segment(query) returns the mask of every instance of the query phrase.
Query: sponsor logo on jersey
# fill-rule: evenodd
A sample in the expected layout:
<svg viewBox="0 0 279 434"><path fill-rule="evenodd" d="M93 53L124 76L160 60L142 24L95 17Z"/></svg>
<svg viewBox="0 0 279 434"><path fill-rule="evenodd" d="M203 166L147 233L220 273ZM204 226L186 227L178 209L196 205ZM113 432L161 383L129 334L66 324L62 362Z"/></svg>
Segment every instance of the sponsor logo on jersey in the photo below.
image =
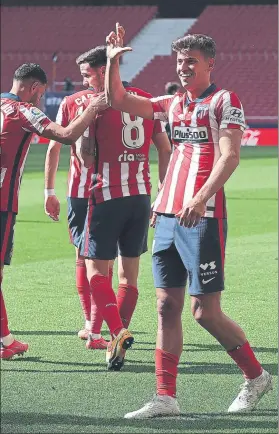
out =
<svg viewBox="0 0 279 434"><path fill-rule="evenodd" d="M242 110L238 108L233 107L232 109L231 107L229 114L224 117L224 120L229 122L227 123L232 123L241 125L245 125L244 116L244 114Z"/></svg>
<svg viewBox="0 0 279 434"><path fill-rule="evenodd" d="M208 135L207 128L205 127L193 127L179 126L175 126L173 132L173 139L180 142L185 141L185 142L196 143L206 143L208 140Z"/></svg>
<svg viewBox="0 0 279 434"><path fill-rule="evenodd" d="M41 110L36 107L31 107L30 111L32 114L32 115L36 117L37 121L39 121L45 118L46 118L46 116Z"/></svg>
<svg viewBox="0 0 279 434"><path fill-rule="evenodd" d="M207 105L199 105L197 110L196 114L199 119L201 119L207 115L209 108L209 106Z"/></svg>
<svg viewBox="0 0 279 434"><path fill-rule="evenodd" d="M4 104L2 105L1 106L1 113L2 111L7 115L9 115L14 112L15 109L14 109L13 105L9 104Z"/></svg>
<svg viewBox="0 0 279 434"><path fill-rule="evenodd" d="M132 162L136 161L139 162L143 162L146 160L146 156L143 154L138 153L132 154L134 153L128 153L128 151L124 151L124 153L120 155L119 154L118 161L121 162Z"/></svg>

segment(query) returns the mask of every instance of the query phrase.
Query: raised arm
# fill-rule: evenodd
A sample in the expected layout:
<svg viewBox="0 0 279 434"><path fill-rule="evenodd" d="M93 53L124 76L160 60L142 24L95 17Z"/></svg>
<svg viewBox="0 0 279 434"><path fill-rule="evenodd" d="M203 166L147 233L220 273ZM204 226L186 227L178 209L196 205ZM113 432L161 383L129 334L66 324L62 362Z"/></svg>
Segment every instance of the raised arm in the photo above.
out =
<svg viewBox="0 0 279 434"><path fill-rule="evenodd" d="M125 33L124 28L117 23L116 26L116 33L112 31L106 39L107 45L107 64L105 78L105 91L107 103L113 108L125 112L147 119L153 119L153 109L151 101L147 98L133 95L127 92L126 91L122 84L119 71L119 59L121 55L128 51L133 50L129 47L123 47L123 38Z"/></svg>
<svg viewBox="0 0 279 434"><path fill-rule="evenodd" d="M52 121L43 131L41 135L44 137L69 145L75 143L77 140L84 132L90 124L96 117L98 113L108 107L105 98L104 94L100 94L99 96L94 98L90 98L90 101L85 111L71 123L67 127L63 127Z"/></svg>
<svg viewBox="0 0 279 434"><path fill-rule="evenodd" d="M45 213L51 218L56 221L59 219L60 209L60 203L58 199L55 194L55 185L56 175L58 167L60 157L61 143L51 140L49 144L48 149L46 154L45 165Z"/></svg>

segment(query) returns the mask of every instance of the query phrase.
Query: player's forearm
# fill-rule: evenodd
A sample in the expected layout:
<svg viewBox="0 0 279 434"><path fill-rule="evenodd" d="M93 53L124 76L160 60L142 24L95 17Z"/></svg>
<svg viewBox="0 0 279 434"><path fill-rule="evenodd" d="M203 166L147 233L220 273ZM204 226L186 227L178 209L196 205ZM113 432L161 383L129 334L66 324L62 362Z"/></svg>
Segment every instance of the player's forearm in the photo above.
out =
<svg viewBox="0 0 279 434"><path fill-rule="evenodd" d="M217 162L205 184L203 186L198 192L195 197L197 200L205 203L219 190L223 187L237 167L239 163L239 155L234 154L226 156L222 155Z"/></svg>
<svg viewBox="0 0 279 434"><path fill-rule="evenodd" d="M66 138L72 140L70 141L76 142L79 138L93 121L95 120L98 113L98 108L91 105L89 105L83 113L79 116L65 128L65 132Z"/></svg>
<svg viewBox="0 0 279 434"><path fill-rule="evenodd" d="M53 141L50 141L48 149L46 154L45 167L45 189L54 189L55 187L56 174L57 172L60 156L60 154L61 144L57 142Z"/></svg>
<svg viewBox="0 0 279 434"><path fill-rule="evenodd" d="M50 123L45 129L42 134L42 136L59 142L68 145L74 144L83 133L90 124L91 122L95 120L98 113L98 107L93 106L91 102L85 111L66 127L63 127L53 122Z"/></svg>
<svg viewBox="0 0 279 434"><path fill-rule="evenodd" d="M112 108L122 110L122 108L126 92L121 80L120 76L119 65L119 59L114 60L108 59L107 64L105 76L105 94L107 102Z"/></svg>
<svg viewBox="0 0 279 434"><path fill-rule="evenodd" d="M95 141L93 137L89 137L81 136L81 137L76 143L76 151L77 155L81 162L86 168L90 168L94 163L95 159L94 157L95 151Z"/></svg>
<svg viewBox="0 0 279 434"><path fill-rule="evenodd" d="M159 182L159 187L160 187L165 177L169 163L171 154L171 150L158 150L158 162Z"/></svg>

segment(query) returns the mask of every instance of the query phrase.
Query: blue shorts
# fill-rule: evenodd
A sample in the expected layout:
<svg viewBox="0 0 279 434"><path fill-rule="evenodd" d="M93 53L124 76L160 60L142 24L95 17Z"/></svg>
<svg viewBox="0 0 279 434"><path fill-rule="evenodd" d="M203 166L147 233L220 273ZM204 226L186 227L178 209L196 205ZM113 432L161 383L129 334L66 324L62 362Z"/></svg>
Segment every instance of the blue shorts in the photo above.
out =
<svg viewBox="0 0 279 434"><path fill-rule="evenodd" d="M224 288L224 267L225 247L227 232L227 219L206 218L202 218L199 224L194 228L187 228L180 226L177 218L173 216L159 215L158 214L155 229L152 253L152 264L155 287L162 288L185 287L187 282L187 277L189 280L189 294L193 296L222 291Z"/></svg>
<svg viewBox="0 0 279 434"><path fill-rule="evenodd" d="M13 252L14 240L14 228L16 220L16 213L11 212L0 211L0 227L1 249L1 257L0 261L1 265L10 265Z"/></svg>
<svg viewBox="0 0 279 434"><path fill-rule="evenodd" d="M88 198L77 198L67 197L68 211L68 216L67 214L68 222L68 227L69 231L70 241L75 247L80 248L81 240L84 229L85 222L87 213L88 203Z"/></svg>
<svg viewBox="0 0 279 434"><path fill-rule="evenodd" d="M146 195L139 195L135 196L130 196L113 199L94 205L90 199L89 202L84 234L82 242L81 251L82 256L93 259L108 260L114 259L118 254L124 257L138 257L147 251L147 239L151 204L150 203L150 196Z"/></svg>

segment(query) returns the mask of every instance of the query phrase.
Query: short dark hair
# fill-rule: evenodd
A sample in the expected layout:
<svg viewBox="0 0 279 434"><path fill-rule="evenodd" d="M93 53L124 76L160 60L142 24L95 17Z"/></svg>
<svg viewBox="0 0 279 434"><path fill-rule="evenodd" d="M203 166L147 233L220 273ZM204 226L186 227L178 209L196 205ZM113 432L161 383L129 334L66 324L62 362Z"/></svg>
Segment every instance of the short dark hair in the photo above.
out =
<svg viewBox="0 0 279 434"><path fill-rule="evenodd" d="M172 95L176 93L180 87L180 84L176 82L168 82L167 84L166 82L165 88L165 92L168 94Z"/></svg>
<svg viewBox="0 0 279 434"><path fill-rule="evenodd" d="M18 67L14 74L14 80L21 81L28 79L33 79L42 83L43 84L47 84L47 77L45 71L41 68L39 64L31 63L25 63Z"/></svg>
<svg viewBox="0 0 279 434"><path fill-rule="evenodd" d="M76 63L79 65L85 63L89 63L90 67L93 68L100 67L106 65L107 61L106 46L102 45L104 46L98 46L82 54L76 59Z"/></svg>
<svg viewBox="0 0 279 434"><path fill-rule="evenodd" d="M214 40L210 37L206 35L200 34L187 34L187 35L174 41L171 46L173 51L178 52L193 50L200 50L206 58L215 58L216 54L216 44Z"/></svg>

